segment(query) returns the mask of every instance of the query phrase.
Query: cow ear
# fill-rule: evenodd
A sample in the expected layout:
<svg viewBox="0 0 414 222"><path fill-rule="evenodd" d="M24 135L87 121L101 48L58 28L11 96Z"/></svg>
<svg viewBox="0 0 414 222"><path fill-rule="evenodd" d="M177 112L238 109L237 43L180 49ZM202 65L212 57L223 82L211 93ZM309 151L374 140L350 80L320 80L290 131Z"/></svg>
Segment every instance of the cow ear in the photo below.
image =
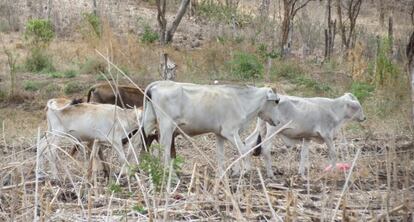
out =
<svg viewBox="0 0 414 222"><path fill-rule="evenodd" d="M355 112L356 111L360 108L360 105L356 102L352 102L354 101L347 103L347 105L351 110Z"/></svg>
<svg viewBox="0 0 414 222"><path fill-rule="evenodd" d="M279 98L276 93L275 93L271 90L269 89L267 92L267 100L274 101L279 100Z"/></svg>

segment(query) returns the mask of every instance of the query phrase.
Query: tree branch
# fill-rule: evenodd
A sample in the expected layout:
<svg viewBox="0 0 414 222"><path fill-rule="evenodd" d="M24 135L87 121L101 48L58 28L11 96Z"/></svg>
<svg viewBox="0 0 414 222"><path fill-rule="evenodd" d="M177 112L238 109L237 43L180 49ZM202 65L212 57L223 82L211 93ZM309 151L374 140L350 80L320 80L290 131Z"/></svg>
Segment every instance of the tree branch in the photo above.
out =
<svg viewBox="0 0 414 222"><path fill-rule="evenodd" d="M173 36L186 11L188 4L189 6L190 0L182 0L179 8L177 12L176 18L174 20L171 26L168 31L167 35L166 42L168 42L172 41Z"/></svg>
<svg viewBox="0 0 414 222"><path fill-rule="evenodd" d="M294 17L296 15L297 11L298 11L307 5L311 0L308 0L304 2L304 3L294 10L292 16Z"/></svg>

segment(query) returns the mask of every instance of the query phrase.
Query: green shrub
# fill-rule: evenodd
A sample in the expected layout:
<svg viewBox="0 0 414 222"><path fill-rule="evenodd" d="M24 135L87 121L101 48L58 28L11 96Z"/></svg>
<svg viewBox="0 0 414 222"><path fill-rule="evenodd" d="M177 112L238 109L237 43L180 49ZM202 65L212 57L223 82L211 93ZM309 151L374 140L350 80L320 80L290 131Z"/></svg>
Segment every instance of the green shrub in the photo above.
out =
<svg viewBox="0 0 414 222"><path fill-rule="evenodd" d="M377 54L376 65L376 71L374 80L377 86L391 85L392 86L394 82L398 79L401 72L400 71L397 66L393 63L391 58L390 57L390 46L391 48L390 42L388 38L384 38L379 41L379 46Z"/></svg>
<svg viewBox="0 0 414 222"><path fill-rule="evenodd" d="M321 92L326 93L332 90L330 86L324 83L321 83L315 80L302 75L303 76L298 76L292 80L292 82L298 85L301 85L313 90L316 92Z"/></svg>
<svg viewBox="0 0 414 222"><path fill-rule="evenodd" d="M107 67L105 62L101 60L93 58L88 58L85 62L85 63L81 65L80 69L80 73L88 74L92 74L105 73Z"/></svg>
<svg viewBox="0 0 414 222"><path fill-rule="evenodd" d="M41 88L42 84L40 82L30 81L26 81L24 84L24 89L27 91L37 91Z"/></svg>
<svg viewBox="0 0 414 222"><path fill-rule="evenodd" d="M304 75L304 70L299 66L294 63L288 61L286 62L279 63L275 65L271 72L271 75L276 77L277 78L283 77L289 80L290 79L294 79L298 77L299 76Z"/></svg>
<svg viewBox="0 0 414 222"><path fill-rule="evenodd" d="M113 193L120 193L122 190L121 186L120 185L120 184L113 182L111 182L108 187L108 190Z"/></svg>
<svg viewBox="0 0 414 222"><path fill-rule="evenodd" d="M28 40L32 47L43 47L48 45L54 37L55 35L52 24L49 20L41 19L30 19L26 24L25 36L26 40Z"/></svg>
<svg viewBox="0 0 414 222"><path fill-rule="evenodd" d="M351 91L358 99L361 103L368 97L370 96L375 89L375 87L369 84L360 82L353 82L351 86Z"/></svg>
<svg viewBox="0 0 414 222"><path fill-rule="evenodd" d="M163 156L161 147L156 145L152 145L149 149L149 150L154 151L155 149L159 150L159 154L158 156L154 156L151 152L144 153L140 162L139 167L139 168L149 175L157 191L160 189L162 184L165 183L168 178L168 168L166 168L160 158L160 156ZM173 162L173 170L180 172L182 164L184 162L184 158L177 156L176 158L172 160ZM164 176L164 172L165 170L165 174Z"/></svg>
<svg viewBox="0 0 414 222"><path fill-rule="evenodd" d="M144 32L141 37L141 42L146 43L152 43L158 40L159 38L159 34L157 32L153 31L149 25L144 25Z"/></svg>
<svg viewBox="0 0 414 222"><path fill-rule="evenodd" d="M65 72L64 70L63 76L66 78L73 78L77 76L77 72L74 70L66 70Z"/></svg>
<svg viewBox="0 0 414 222"><path fill-rule="evenodd" d="M134 206L133 204L132 210L139 212L141 214L146 214L147 212L147 211L144 206L143 206L139 204L135 204Z"/></svg>
<svg viewBox="0 0 414 222"><path fill-rule="evenodd" d="M52 59L40 49L36 48L31 50L31 54L27 58L25 62L25 67L27 71L34 72L54 72L55 70L54 65L53 67Z"/></svg>
<svg viewBox="0 0 414 222"><path fill-rule="evenodd" d="M241 79L255 79L262 78L263 74L263 66L255 55L243 52L238 52L234 54L233 59L229 62L230 66L232 75Z"/></svg>
<svg viewBox="0 0 414 222"><path fill-rule="evenodd" d="M49 72L48 75L49 76L53 78L63 78L63 73L61 72L56 71L52 72Z"/></svg>
<svg viewBox="0 0 414 222"><path fill-rule="evenodd" d="M78 92L80 92L85 88L82 85L77 82L71 82L67 83L64 87L64 93L66 94L70 94Z"/></svg>
<svg viewBox="0 0 414 222"><path fill-rule="evenodd" d="M93 13L84 13L82 14L84 22L90 26L93 32L96 36L100 38L102 34L101 21L99 17Z"/></svg>

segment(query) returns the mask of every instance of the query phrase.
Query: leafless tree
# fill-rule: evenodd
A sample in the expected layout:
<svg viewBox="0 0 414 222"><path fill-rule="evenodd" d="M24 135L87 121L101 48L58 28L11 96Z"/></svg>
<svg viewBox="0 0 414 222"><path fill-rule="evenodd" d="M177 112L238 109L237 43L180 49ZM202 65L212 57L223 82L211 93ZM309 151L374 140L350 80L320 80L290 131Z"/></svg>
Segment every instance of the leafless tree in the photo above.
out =
<svg viewBox="0 0 414 222"><path fill-rule="evenodd" d="M342 44L346 49L353 48L354 44L355 31L356 21L359 14L362 3L362 0L337 0L337 10L339 26L341 34ZM346 25L345 21L342 16L342 7L343 9L344 7L347 18L349 21L349 27L346 27Z"/></svg>
<svg viewBox="0 0 414 222"><path fill-rule="evenodd" d="M331 0L327 0L326 5L326 11L327 27L325 30L325 59L328 60L329 60L333 51L334 43L334 39L336 32L336 20L334 21L332 21L331 14Z"/></svg>
<svg viewBox="0 0 414 222"><path fill-rule="evenodd" d="M411 82L410 87L411 85L411 96L412 102L411 100L412 116L412 123L414 127L414 31L411 35L410 40L408 44L406 49L406 53L408 60L408 70Z"/></svg>
<svg viewBox="0 0 414 222"><path fill-rule="evenodd" d="M307 5L311 0L283 0L283 10L282 33L282 38L280 44L282 57L286 52L289 52L291 47L290 35L291 35L293 23L294 18L298 11Z"/></svg>
<svg viewBox="0 0 414 222"><path fill-rule="evenodd" d="M267 18L269 15L270 0L262 0L259 6L259 13L262 18Z"/></svg>
<svg viewBox="0 0 414 222"><path fill-rule="evenodd" d="M160 30L160 40L161 44L167 44L171 42L180 22L184 15L189 4L190 0L181 0L181 2L179 8L173 21L170 27L167 29L166 9L166 4L167 0L156 0L157 9L158 15L157 13L157 18Z"/></svg>
<svg viewBox="0 0 414 222"><path fill-rule="evenodd" d="M385 20L385 15L386 7L385 0L379 0L378 2L379 4L378 3L379 18L380 24L383 28Z"/></svg>

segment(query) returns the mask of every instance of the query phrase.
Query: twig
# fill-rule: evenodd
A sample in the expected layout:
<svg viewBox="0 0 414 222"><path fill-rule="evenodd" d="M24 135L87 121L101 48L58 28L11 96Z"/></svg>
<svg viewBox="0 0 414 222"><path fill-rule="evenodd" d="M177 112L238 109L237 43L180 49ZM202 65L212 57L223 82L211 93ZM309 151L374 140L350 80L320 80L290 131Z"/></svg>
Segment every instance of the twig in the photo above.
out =
<svg viewBox="0 0 414 222"><path fill-rule="evenodd" d="M340 205L342 199L344 194L348 187L348 183L351 177L353 170L354 167L359 156L361 149L362 148L359 148L356 154L351 167L348 174L343 188L337 204L333 213L332 219L331 220L332 222L335 221L335 218Z"/></svg>
<svg viewBox="0 0 414 222"><path fill-rule="evenodd" d="M173 169L173 163L171 160L170 164L168 177L166 190L165 203L165 209L163 217L163 221L167 221L168 220L167 216L168 218L168 203L169 193L171 182L172 173Z"/></svg>
<svg viewBox="0 0 414 222"><path fill-rule="evenodd" d="M385 212L379 215L378 216L371 219L370 222L381 221L385 216L386 218L387 214L391 214L397 212L401 210L405 207L405 204L402 204L392 209L388 212Z"/></svg>
<svg viewBox="0 0 414 222"><path fill-rule="evenodd" d="M39 166L40 148L40 127L38 127L37 142L37 148L36 159L35 176L35 200L34 213L33 218L34 216L34 221L38 221L37 210L38 212L38 200L39 178Z"/></svg>
<svg viewBox="0 0 414 222"><path fill-rule="evenodd" d="M279 221L283 221L282 218L279 217L274 210L269 197L266 189L262 175L259 169L260 168L256 168L257 172L258 172L259 178L260 179L264 194L265 194L266 200L269 208L272 214L272 218Z"/></svg>

